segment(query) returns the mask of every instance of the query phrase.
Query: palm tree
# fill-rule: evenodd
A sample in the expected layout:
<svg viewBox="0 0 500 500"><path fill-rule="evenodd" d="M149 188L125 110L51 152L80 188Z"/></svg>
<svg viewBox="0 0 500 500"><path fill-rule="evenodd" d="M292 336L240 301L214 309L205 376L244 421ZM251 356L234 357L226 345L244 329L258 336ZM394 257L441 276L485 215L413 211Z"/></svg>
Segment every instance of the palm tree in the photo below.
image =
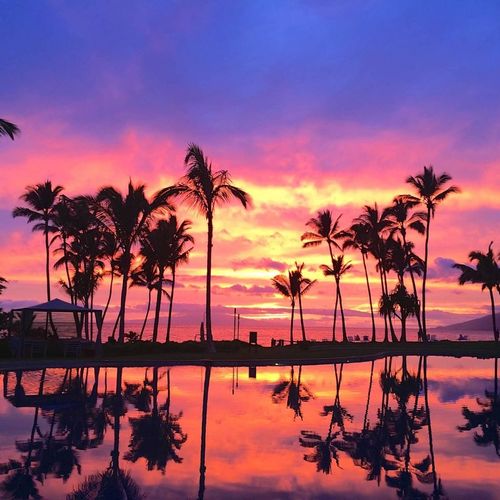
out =
<svg viewBox="0 0 500 500"><path fill-rule="evenodd" d="M305 327L304 323L302 301L302 296L306 294L316 282L316 280L311 280L303 276L304 263L299 265L296 261L295 263L295 269L292 270L292 279L297 285L297 293L299 304L299 311L301 326L302 335L302 339L305 343L306 339Z"/></svg>
<svg viewBox="0 0 500 500"><path fill-rule="evenodd" d="M98 215L101 221L115 236L117 245L122 254L122 282L119 323L119 342L124 342L125 326L125 312L128 282L132 257L132 248L139 240L154 214L160 210L174 210L168 201L169 192L164 191L156 194L150 202L145 195L145 185L134 186L130 180L128 190L125 196L113 187L105 187L100 190L96 198L100 205Z"/></svg>
<svg viewBox="0 0 500 500"><path fill-rule="evenodd" d="M173 230L172 233L172 239L168 249L169 257L169 264L172 274L168 318L166 338L166 342L170 342L170 335L172 316L172 312L176 278L176 270L179 265L188 262L189 254L193 248L194 242L194 238L188 232L191 228L191 221L185 220L179 224L175 215L171 215L169 220Z"/></svg>
<svg viewBox="0 0 500 500"><path fill-rule="evenodd" d="M377 203L372 207L366 204L363 208L363 213L352 221L356 224L362 224L365 226L363 230L367 232L366 238L369 240L369 251L374 256L377 261L377 267L380 278L382 295L388 293L385 256L386 258L386 250L385 241L383 236L387 231L390 224L389 217L389 210L387 207L380 212ZM388 318L384 314L384 342L388 342ZM389 316L389 324L391 328L391 334L394 335L392 327L392 322Z"/></svg>
<svg viewBox="0 0 500 500"><path fill-rule="evenodd" d="M389 228L391 232L391 236L398 233L401 237L403 242L403 247L406 251L407 260L409 261L411 256L410 243L407 238L407 231L411 229L422 235L425 234L425 222L427 217L425 212L416 212L410 213L410 210L416 206L417 202L399 196L393 199L393 204L389 209ZM420 312L420 305L418 301L418 296L415 279L413 266L410 265L408 269L410 273L414 295L417 299L418 310L416 315L419 329L419 336L423 339L422 326Z"/></svg>
<svg viewBox="0 0 500 500"><path fill-rule="evenodd" d="M352 225L347 233L347 237L343 244L343 249L354 248L358 249L361 253L367 288L371 315L372 327L372 342L376 342L376 333L375 318L372 300L372 296L366 262L370 249L371 240L370 239L370 229L366 224L360 223Z"/></svg>
<svg viewBox="0 0 500 500"><path fill-rule="evenodd" d="M408 317L418 315L418 305L416 297L408 292L404 284L399 283L391 293L387 295L385 294L381 297L379 307L380 313L397 317L401 323L401 342L407 342L406 331L406 325Z"/></svg>
<svg viewBox="0 0 500 500"><path fill-rule="evenodd" d="M141 329L139 339L142 340L144 332L148 319L151 306L152 292L156 287L157 283L156 281L157 277L153 266L147 264L143 262L140 267L131 272L131 280L130 287L143 287L148 289L148 299L146 311L143 323Z"/></svg>
<svg viewBox="0 0 500 500"><path fill-rule="evenodd" d="M279 293L290 300L291 310L290 333L290 343L292 346L294 341L293 334L294 317L295 305L295 301L298 294L299 284L297 279L297 275L293 274L289 269L287 276L283 274L277 275L271 280L274 287L277 291Z"/></svg>
<svg viewBox="0 0 500 500"><path fill-rule="evenodd" d="M199 467L200 474L199 483L198 500L204 499L206 471L206 439L207 433L208 411L208 404L211 370L212 366L209 362L205 367L205 372L203 394L202 411L201 428L200 451L200 469Z"/></svg>
<svg viewBox="0 0 500 500"><path fill-rule="evenodd" d="M334 259L333 248L343 250L337 241L346 237L346 232L339 229L339 222L342 215L341 213L335 220L331 211L327 209L318 211L316 217L311 218L306 224L313 231L308 231L302 234L301 239L304 248L320 246L323 241L327 243L332 264ZM335 295L334 318L336 320L336 314L338 305L338 291L336 290ZM335 336L336 321L333 322L333 336Z"/></svg>
<svg viewBox="0 0 500 500"><path fill-rule="evenodd" d="M8 121L0 118L0 136L6 135L9 136L13 141L15 137L20 132L19 128L15 124Z"/></svg>
<svg viewBox="0 0 500 500"><path fill-rule="evenodd" d="M212 332L211 309L211 280L213 236L213 220L216 207L235 199L241 203L245 209L250 205L250 197L245 191L233 185L229 172L225 170L214 171L211 163L200 147L195 144L189 144L184 162L188 172L174 188L166 188L165 192L170 194L174 193L183 197L186 202L198 210L198 212L206 218L208 227L207 250L206 295L206 334L210 350L214 349Z"/></svg>
<svg viewBox="0 0 500 500"><path fill-rule="evenodd" d="M462 272L458 279L459 284L463 285L468 282L472 283L481 284L483 290L488 289L490 296L493 332L495 341L499 341L499 332L497 328L496 321L494 294L494 288L500 294L500 269L494 255L492 246L494 242L491 242L486 253L478 251L473 251L469 253L469 261L476 261L475 268L464 264L454 264L453 267L458 269Z"/></svg>
<svg viewBox="0 0 500 500"><path fill-rule="evenodd" d="M45 252L46 260L45 264L46 280L47 301L51 301L50 278L50 249L49 234L56 232L57 228L53 224L53 217L55 213L55 207L63 187L58 185L53 187L51 181L47 180L45 183L27 187L25 192L20 198L29 206L25 207L16 207L12 213L13 217L26 217L28 223L37 222L33 227L33 231L42 231L45 238Z"/></svg>
<svg viewBox="0 0 500 500"><path fill-rule="evenodd" d="M450 186L443 190L444 186L453 178L445 172L439 175L435 174L433 166L431 164L429 167L425 166L423 172L415 176L411 176L406 179L406 182L414 187L418 196L410 195L403 195L403 200L423 204L426 208L426 219L424 266L422 284L422 326L425 340L427 335L426 326L426 286L428 267L430 225L430 221L434 216L437 205L446 199L450 194L460 192L459 188L455 186Z"/></svg>
<svg viewBox="0 0 500 500"><path fill-rule="evenodd" d="M339 303L341 315L342 322L343 342L348 342L347 336L344 312L341 292L340 287L340 282L343 275L350 270L352 266L350 261L346 262L344 260L344 255L340 255L333 259L332 267L324 265L320 266L325 276L333 276L335 280L338 292L339 298ZM333 337L333 341L335 342L335 337Z"/></svg>

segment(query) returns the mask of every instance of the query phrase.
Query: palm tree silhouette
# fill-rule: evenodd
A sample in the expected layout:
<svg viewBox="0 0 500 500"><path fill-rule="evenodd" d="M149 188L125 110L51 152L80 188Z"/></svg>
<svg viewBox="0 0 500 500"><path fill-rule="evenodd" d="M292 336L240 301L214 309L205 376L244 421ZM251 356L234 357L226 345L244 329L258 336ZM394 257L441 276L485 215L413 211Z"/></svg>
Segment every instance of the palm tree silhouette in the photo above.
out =
<svg viewBox="0 0 500 500"><path fill-rule="evenodd" d="M389 209L389 228L391 232L391 236L398 234L401 236L407 259L409 261L411 257L411 252L409 242L407 238L407 233L409 229L413 230L422 235L425 234L425 222L427 217L425 212L410 212L418 203L399 196L393 199L393 204ZM418 301L418 296L413 266L409 266L409 270L413 289L413 293L417 300L419 309L416 315L419 329L419 335L422 339L422 326L420 314L420 305Z"/></svg>
<svg viewBox="0 0 500 500"><path fill-rule="evenodd" d="M311 280L303 276L304 263L299 265L296 261L295 263L295 267L292 271L293 278L292 279L297 285L297 295L299 303L299 311L301 327L302 335L302 339L305 343L306 339L306 335L303 314L302 298L311 288L316 282L316 280Z"/></svg>
<svg viewBox="0 0 500 500"><path fill-rule="evenodd" d="M427 336L426 323L426 287L428 268L429 246L430 224L431 218L433 218L438 204L445 200L450 194L460 192L459 188L455 186L450 186L443 190L444 186L453 178L446 172L436 176L434 169L431 164L429 167L425 166L423 172L415 176L409 176L405 181L414 187L418 196L410 195L403 195L401 199L414 203L422 203L426 208L426 219L424 266L422 284L422 325L425 341Z"/></svg>
<svg viewBox="0 0 500 500"><path fill-rule="evenodd" d="M174 193L183 197L185 201L206 218L208 227L207 250L206 295L206 332L209 349L214 350L212 330L211 311L211 282L213 235L213 220L216 207L226 203L234 199L240 202L246 209L250 203L250 197L245 191L233 185L228 170L222 170L214 171L211 163L200 147L195 144L189 144L185 158L186 174L177 185L172 188L166 188L165 193Z"/></svg>
<svg viewBox="0 0 500 500"><path fill-rule="evenodd" d="M170 342L170 336L174 295L176 279L176 270L179 265L188 262L189 254L193 248L194 242L194 237L187 232L191 229L192 222L188 220L185 220L179 223L175 215L171 215L169 221L172 227L172 238L168 248L169 260L169 265L172 274L170 295L168 319L167 325L166 342Z"/></svg>
<svg viewBox="0 0 500 500"><path fill-rule="evenodd" d="M148 289L148 300L145 315L139 337L142 340L144 332L148 319L151 306L152 292L157 286L157 276L154 267L150 264L146 262L142 262L140 266L131 272L131 278L130 287L143 287Z"/></svg>
<svg viewBox="0 0 500 500"><path fill-rule="evenodd" d="M274 287L280 294L290 300L291 308L290 335L290 343L292 346L294 342L293 331L294 321L295 301L298 294L299 288L298 276L289 270L287 275L281 274L276 276L271 280Z"/></svg>
<svg viewBox="0 0 500 500"><path fill-rule="evenodd" d="M383 236L388 230L390 224L388 207L380 212L377 203L372 207L366 204L363 208L363 213L352 221L356 224L361 224L365 226L363 230L367 232L367 237L369 241L369 250L377 261L377 267L380 279L382 295L388 293L388 289L386 271L386 246ZM384 342L388 342L388 325L391 329L391 335L394 337L391 318L384 315Z"/></svg>
<svg viewBox="0 0 500 500"><path fill-rule="evenodd" d="M344 260L344 255L340 255L332 260L332 267L324 265L320 266L325 276L333 276L335 280L339 299L339 303L341 315L342 325L343 338L343 342L347 342L348 340L347 336L344 311L341 291L340 288L340 282L343 275L349 271L352 267L350 261L346 262ZM332 341L336 341L335 337L333 337Z"/></svg>
<svg viewBox="0 0 500 500"><path fill-rule="evenodd" d="M28 223L37 222L33 227L33 231L42 231L45 239L45 264L46 284L47 300L51 301L50 278L50 249L49 234L53 233L58 230L53 224L53 217L55 213L55 207L63 187L58 185L53 187L51 181L47 180L46 182L27 187L25 192L20 198L29 206L25 207L16 207L12 213L13 217L26 217Z"/></svg>
<svg viewBox="0 0 500 500"><path fill-rule="evenodd" d="M6 287L6 285L8 282L6 279L0 276L0 295L5 291Z"/></svg>
<svg viewBox="0 0 500 500"><path fill-rule="evenodd" d="M149 202L145 194L145 185L134 186L130 180L127 192L125 196L113 187L105 187L100 190L96 198L100 205L98 215L101 221L115 236L117 245L122 253L121 260L122 282L119 323L119 342L124 342L125 326L125 311L129 276L132 258L132 248L139 240L153 215L160 210L172 210L173 208L168 202L169 192L157 193Z"/></svg>
<svg viewBox="0 0 500 500"><path fill-rule="evenodd" d="M6 135L9 136L13 141L15 137L20 132L19 128L15 124L8 121L0 118L0 136Z"/></svg>
<svg viewBox="0 0 500 500"><path fill-rule="evenodd" d="M494 294L494 288L500 295L500 268L496 261L492 246L494 242L491 242L486 253L478 251L473 251L469 253L469 261L476 261L475 268L464 264L455 263L453 267L458 269L462 272L458 279L459 284L463 285L468 282L472 283L481 284L483 290L488 289L490 297L493 333L495 341L499 341L499 332L497 328L496 321Z"/></svg>
<svg viewBox="0 0 500 500"><path fill-rule="evenodd" d="M336 241L346 237L346 232L339 229L339 222L342 215L339 215L335 220L331 211L327 209L318 211L316 217L311 218L305 225L313 229L302 234L301 239L304 248L320 246L323 241L327 243L330 256L333 265L334 256L333 252L333 248L342 249L338 242ZM338 304L338 291L336 288L335 297L333 332L333 336L335 339L336 315Z"/></svg>
<svg viewBox="0 0 500 500"><path fill-rule="evenodd" d="M156 288L157 292L152 341L157 343L161 305L161 301L166 270L171 262L169 248L171 245L176 227L176 219L172 220L159 220L154 228L145 235L141 242L141 253L144 257L144 262L145 266L154 269L157 277Z"/></svg>
<svg viewBox="0 0 500 500"><path fill-rule="evenodd" d="M357 223L352 225L346 233L346 238L343 244L343 250L350 248L358 249L361 253L367 289L371 315L372 329L372 342L376 342L376 333L375 318L371 291L368 271L367 269L366 260L370 251L371 240L370 235L370 229L367 224L361 223Z"/></svg>

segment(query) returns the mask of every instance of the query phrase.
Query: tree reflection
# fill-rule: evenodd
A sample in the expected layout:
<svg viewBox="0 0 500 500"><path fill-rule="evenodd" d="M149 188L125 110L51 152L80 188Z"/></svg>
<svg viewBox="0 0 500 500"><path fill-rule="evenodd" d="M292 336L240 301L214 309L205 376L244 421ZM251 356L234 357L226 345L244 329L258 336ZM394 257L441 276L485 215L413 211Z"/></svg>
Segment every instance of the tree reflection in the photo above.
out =
<svg viewBox="0 0 500 500"><path fill-rule="evenodd" d="M158 469L164 474L168 461L181 463L182 459L178 453L182 446L187 441L187 434L184 434L179 421L183 413L176 414L170 413L170 370L167 371L167 398L165 404L159 407L158 402L158 392L159 370L156 366L153 370L153 378L151 384L153 405L150 413L136 418L129 418L132 432L128 453L123 457L127 460L135 462L141 458L146 458L148 470Z"/></svg>
<svg viewBox="0 0 500 500"><path fill-rule="evenodd" d="M395 488L399 498L428 498L428 494L415 487L414 478L421 484L433 484L432 498L441 498L444 494L441 482L437 477L435 463L430 410L428 396L426 359L420 358L417 374L411 374L407 367L406 357L403 356L400 369L392 371L392 358L384 360L384 369L380 376L380 385L382 392L382 401L377 413L377 423L372 427L366 418L361 432L346 433L342 447L353 459L354 464L367 471L367 481L377 480L379 485L383 474L387 486ZM418 434L425 426L428 430L429 444L429 454L419 460L411 460L411 446L418 443ZM419 401L422 388L424 393L424 402ZM391 396L396 405L391 405Z"/></svg>
<svg viewBox="0 0 500 500"><path fill-rule="evenodd" d="M338 450L342 448L342 439L345 432L345 420L352 421L353 418L341 404L340 399L340 389L342 380L343 364L341 364L338 371L336 363L334 366L334 371L336 383L336 393L333 405L324 406L322 416L331 416L327 435L324 439L318 434L312 431L302 430L299 440L301 446L307 448L312 448L312 452L304 455L304 460L316 464L317 471L327 474L331 473L333 460L339 467L339 461Z"/></svg>
<svg viewBox="0 0 500 500"><path fill-rule="evenodd" d="M119 465L120 443L120 419L124 414L124 398L122 390L122 382L123 368L117 368L116 387L114 395L112 407L113 421L113 448L111 452L111 460L110 464L106 470L99 473L88 476L68 497L69 500L89 500L93 499L120 500L125 498L128 500L140 500L144 497L139 487L128 472L121 469Z"/></svg>
<svg viewBox="0 0 500 500"><path fill-rule="evenodd" d="M498 393L498 358L494 359L494 388L493 392L486 390L484 392L484 398L477 398L476 401L479 407L479 411L473 411L467 407L463 407L462 413L467 422L463 425L457 428L462 432L477 429L474 433L474 442L478 445L483 447L493 445L497 457L500 457L500 401Z"/></svg>
<svg viewBox="0 0 500 500"><path fill-rule="evenodd" d="M302 409L302 403L314 398L313 394L307 386L303 384L301 380L302 372L302 365L299 365L297 380L295 378L294 367L292 364L289 380L285 380L281 381L274 387L272 395L272 401L277 404L286 401L287 407L293 410L294 414L294 418L299 417L303 420Z"/></svg>

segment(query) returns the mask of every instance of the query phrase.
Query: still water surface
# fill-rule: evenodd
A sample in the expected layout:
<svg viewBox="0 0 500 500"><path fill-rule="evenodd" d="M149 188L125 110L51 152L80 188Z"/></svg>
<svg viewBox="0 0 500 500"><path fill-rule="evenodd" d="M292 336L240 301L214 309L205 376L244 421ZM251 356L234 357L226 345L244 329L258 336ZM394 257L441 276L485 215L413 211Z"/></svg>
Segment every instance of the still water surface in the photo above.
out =
<svg viewBox="0 0 500 500"><path fill-rule="evenodd" d="M373 362L321 365L224 368L192 366L148 368L54 369L3 373L3 397L0 403L0 498L6 498L128 498L370 498L498 498L500 481L499 437L500 433L500 404L498 400L498 361L446 358L394 357Z"/></svg>

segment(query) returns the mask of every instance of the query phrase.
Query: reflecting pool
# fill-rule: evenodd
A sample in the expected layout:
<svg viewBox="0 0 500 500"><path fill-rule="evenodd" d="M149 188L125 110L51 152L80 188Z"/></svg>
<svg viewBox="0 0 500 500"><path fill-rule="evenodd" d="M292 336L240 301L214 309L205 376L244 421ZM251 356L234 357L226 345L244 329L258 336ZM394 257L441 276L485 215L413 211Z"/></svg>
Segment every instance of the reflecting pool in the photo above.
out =
<svg viewBox="0 0 500 500"><path fill-rule="evenodd" d="M2 376L3 396L0 403L0 498L96 499L101 498L361 498L497 498L500 474L500 397L498 387L498 359L395 357L359 363L312 365L242 367L184 366L137 368L51 368L27 371L5 371Z"/></svg>

